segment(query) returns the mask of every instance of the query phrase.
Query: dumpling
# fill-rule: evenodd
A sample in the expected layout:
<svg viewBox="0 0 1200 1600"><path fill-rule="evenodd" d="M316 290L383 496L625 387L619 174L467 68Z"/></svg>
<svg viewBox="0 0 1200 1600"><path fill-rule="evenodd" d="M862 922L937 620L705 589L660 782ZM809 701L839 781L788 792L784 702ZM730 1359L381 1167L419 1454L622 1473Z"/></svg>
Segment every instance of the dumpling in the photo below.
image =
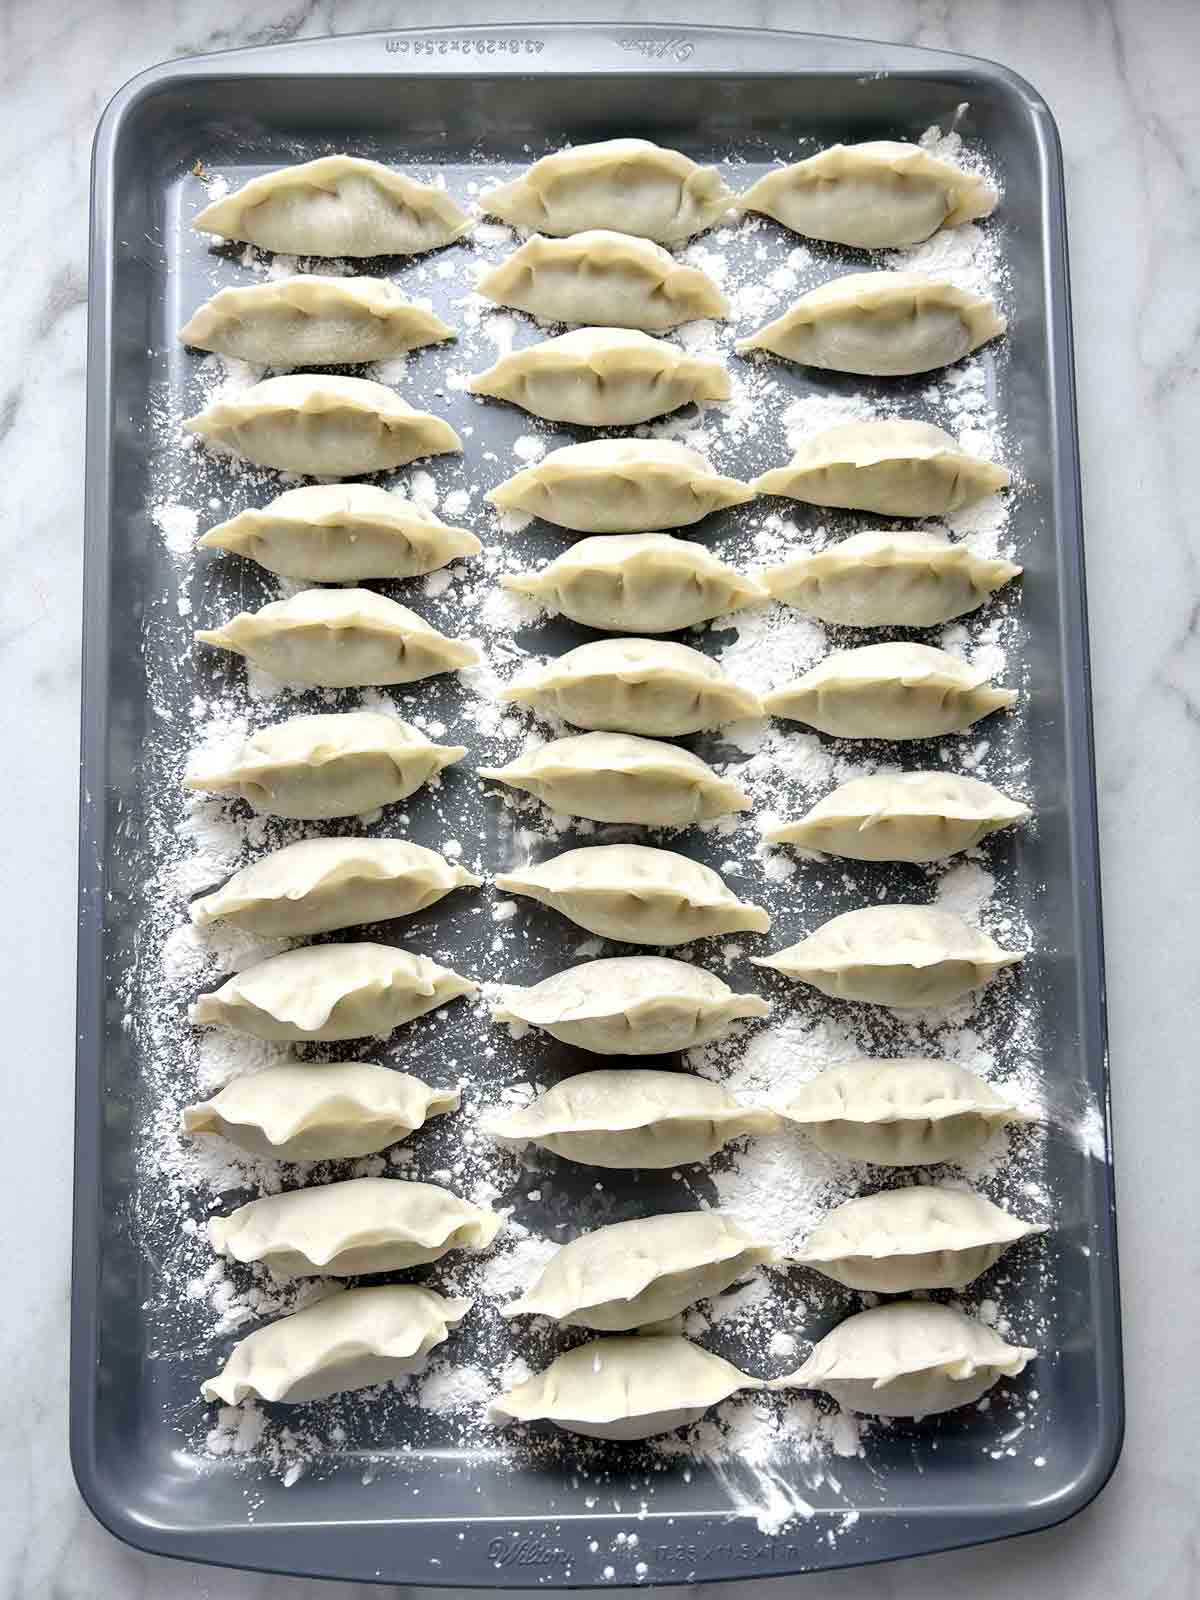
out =
<svg viewBox="0 0 1200 1600"><path fill-rule="evenodd" d="M714 1296L761 1264L779 1259L771 1246L754 1240L731 1218L713 1210L654 1216L600 1227L567 1243L552 1257L534 1284L501 1312L502 1316L543 1315L571 1327L584 1327L603 1332L620 1332L663 1321L700 1299Z"/></svg>
<svg viewBox="0 0 1200 1600"><path fill-rule="evenodd" d="M480 198L484 211L516 227L529 227L548 235L565 236L591 229L610 229L668 244L679 243L715 224L736 200L715 167L701 167L683 154L640 139L622 138L577 146L551 154L535 162L517 180L495 188Z"/></svg>
<svg viewBox="0 0 1200 1600"><path fill-rule="evenodd" d="M832 653L797 680L769 693L762 701L767 714L801 722L832 736L900 741L922 739L964 731L981 718L1015 703L1016 691L991 688L986 673L937 648L909 642L889 642Z"/></svg>
<svg viewBox="0 0 1200 1600"><path fill-rule="evenodd" d="M688 646L665 640L620 638L583 644L552 660L546 667L509 685L499 697L505 702L521 704L585 728L663 737L681 736L764 714L757 696L730 683L717 661Z"/></svg>
<svg viewBox="0 0 1200 1600"><path fill-rule="evenodd" d="M491 1115L483 1123L484 1132L509 1146L535 1145L563 1159L610 1170L663 1169L704 1162L732 1140L749 1135L773 1133L780 1123L774 1111L740 1105L721 1084L688 1073L636 1068L586 1071L565 1079L523 1109Z"/></svg>
<svg viewBox="0 0 1200 1600"><path fill-rule="evenodd" d="M650 826L684 827L730 813L750 809L752 803L735 782L721 777L691 752L663 742L623 734L591 733L553 741L516 759L503 768L478 768L478 776L526 791L555 811L603 822L637 823Z"/></svg>
<svg viewBox="0 0 1200 1600"><path fill-rule="evenodd" d="M749 485L756 493L777 495L816 505L864 510L892 516L925 517L946 515L1008 486L1011 476L1008 470L961 450L952 435L929 423L908 420L870 420L844 424L825 430L800 447L786 466L765 472Z"/></svg>
<svg viewBox="0 0 1200 1600"><path fill-rule="evenodd" d="M788 1121L798 1125L822 1149L833 1155L883 1166L907 1167L939 1163L959 1163L985 1145L996 1129L1005 1124L1032 1123L1038 1119L1005 1103L982 1078L953 1062L921 1058L854 1060L832 1066L795 1091L780 1113Z"/></svg>
<svg viewBox="0 0 1200 1600"><path fill-rule="evenodd" d="M802 365L853 374L887 376L919 374L951 364L1007 330L1006 318L997 314L992 299L971 294L950 283L913 272L866 272L839 276L802 296L786 313L734 345L739 354L762 349Z"/></svg>
<svg viewBox="0 0 1200 1600"><path fill-rule="evenodd" d="M388 1382L417 1369L430 1350L443 1343L472 1307L470 1299L447 1299L426 1288L413 1285L385 1285L342 1290L255 1331L236 1345L221 1372L201 1385L203 1399L235 1406L246 1399L295 1404Z"/></svg>
<svg viewBox="0 0 1200 1600"><path fill-rule="evenodd" d="M475 983L423 956L376 943L328 943L292 949L243 969L213 993L201 995L190 1010L195 1025L225 1025L261 1039L281 1041L338 1041L372 1035L380 1037L457 997L478 992Z"/></svg>
<svg viewBox="0 0 1200 1600"><path fill-rule="evenodd" d="M816 804L802 820L767 830L764 836L772 844L788 843L857 860L926 863L972 848L993 832L1026 821L1032 811L981 780L940 771L872 775L850 781Z"/></svg>
<svg viewBox="0 0 1200 1600"><path fill-rule="evenodd" d="M497 1423L550 1421L563 1430L593 1438L623 1441L644 1439L697 1422L707 1409L741 1390L764 1388L762 1381L745 1375L721 1358L678 1336L656 1335L595 1340L556 1357L551 1366L493 1402L488 1414Z"/></svg>
<svg viewBox="0 0 1200 1600"><path fill-rule="evenodd" d="M673 440L618 438L586 441L549 452L543 459L498 485L484 497L500 510L529 514L572 531L602 534L637 533L694 524L712 512L754 499L753 491L743 482L719 475L699 451Z"/></svg>
<svg viewBox="0 0 1200 1600"><path fill-rule="evenodd" d="M1006 951L987 935L955 915L934 907L887 903L840 914L796 944L769 957L751 958L754 965L771 968L796 981L805 982L832 998L878 1004L900 1009L946 1006L995 977L1003 968L1023 961L1024 953Z"/></svg>
<svg viewBox="0 0 1200 1600"><path fill-rule="evenodd" d="M355 1158L375 1153L408 1137L429 1118L459 1109L460 1090L435 1088L408 1074L369 1062L332 1064L284 1063L235 1078L210 1100L183 1108L182 1130L190 1134L217 1134L255 1155L293 1161Z"/></svg>
<svg viewBox="0 0 1200 1600"><path fill-rule="evenodd" d="M284 168L251 181L241 189L207 206L191 223L195 230L253 244L274 252L331 257L364 257L391 254L411 255L427 252L456 240L471 228L471 219L444 190L414 180L377 162L339 154Z"/></svg>
<svg viewBox="0 0 1200 1600"><path fill-rule="evenodd" d="M529 313L542 321L633 328L652 333L665 332L682 323L701 318L726 318L729 305L713 280L703 271L676 261L669 252L653 242L610 230L589 230L561 240L536 235L478 282L478 292L496 303Z"/></svg>
<svg viewBox="0 0 1200 1600"><path fill-rule="evenodd" d="M689 1049L726 1035L735 1020L767 1015L771 1007L756 994L735 994L721 979L691 964L664 957L636 956L587 961L528 987L505 985L501 1002L493 1008L493 1021L539 1027L561 1042L600 1054L653 1055Z"/></svg>
<svg viewBox="0 0 1200 1600"><path fill-rule="evenodd" d="M695 544L659 533L584 538L540 571L502 576L503 588L526 595L586 626L618 633L631 629L641 634L671 633L767 599L767 592L755 580L744 577Z"/></svg>
<svg viewBox="0 0 1200 1600"><path fill-rule="evenodd" d="M333 277L310 275L223 289L198 309L178 335L182 344L272 368L372 362L455 337L454 331L431 312L415 305L389 279Z"/></svg>
<svg viewBox="0 0 1200 1600"><path fill-rule="evenodd" d="M402 466L420 457L463 450L460 438L448 423L428 413L416 410L385 385L355 377L300 373L266 379L229 400L218 400L203 412L183 422L183 429L258 465L312 476L351 477Z"/></svg>
<svg viewBox="0 0 1200 1600"><path fill-rule="evenodd" d="M700 938L742 931L767 932L771 917L760 907L739 901L714 870L677 853L634 844L615 844L572 849L540 864L495 876L496 890L526 896L552 908L592 934L619 942L656 946L675 946Z"/></svg>
<svg viewBox="0 0 1200 1600"><path fill-rule="evenodd" d="M508 401L543 419L592 427L614 427L635 425L693 403L727 400L731 395L728 373L719 361L689 355L674 345L631 329L591 327L575 330L507 354L489 370L472 378L467 386L470 393Z"/></svg>
<svg viewBox="0 0 1200 1600"><path fill-rule="evenodd" d="M924 241L941 227L956 227L992 213L999 195L985 180L935 158L916 144L884 140L848 145L837 144L808 159L767 173L739 198L740 210L764 213L805 237L865 248L900 247Z"/></svg>
<svg viewBox="0 0 1200 1600"><path fill-rule="evenodd" d="M485 1250L502 1225L501 1217L433 1184L389 1178L366 1177L282 1192L250 1202L225 1216L211 1218L208 1231L214 1250L232 1260L263 1263L274 1277L345 1276L400 1270L431 1262L456 1249Z"/></svg>
<svg viewBox="0 0 1200 1600"><path fill-rule="evenodd" d="M952 1307L935 1302L907 1300L878 1306L851 1316L817 1344L806 1363L790 1375L771 1381L769 1388L815 1388L831 1395L842 1407L869 1415L916 1418L949 1411L979 1400L1001 1376L1016 1377L1038 1353L1033 1349L1009 1345L992 1329Z"/></svg>
<svg viewBox="0 0 1200 1600"><path fill-rule="evenodd" d="M963 544L953 544L939 532L898 530L860 532L837 544L763 573L761 579L773 598L830 623L859 627L892 626L931 627L964 615L978 608L997 590L1021 574L1022 568L1004 559L978 557Z"/></svg>
<svg viewBox="0 0 1200 1600"><path fill-rule="evenodd" d="M218 630L197 630L194 637L199 642L237 653L281 680L330 687L346 687L408 683L433 675L478 665L481 656L472 645L445 637L411 610L369 589L306 589L287 600L272 602L254 613L242 612Z"/></svg>
<svg viewBox="0 0 1200 1600"><path fill-rule="evenodd" d="M221 919L266 939L306 936L411 915L434 904L459 886L479 887L482 879L436 852L406 840L352 837L305 839L286 846L236 872L221 889L194 900L189 908L192 922L202 927Z"/></svg>
<svg viewBox="0 0 1200 1600"><path fill-rule="evenodd" d="M217 769L191 768L182 781L185 789L240 797L261 813L303 820L322 820L361 815L402 800L467 753L466 748L438 745L410 724L383 712L348 712L299 717L249 734L236 759Z"/></svg>

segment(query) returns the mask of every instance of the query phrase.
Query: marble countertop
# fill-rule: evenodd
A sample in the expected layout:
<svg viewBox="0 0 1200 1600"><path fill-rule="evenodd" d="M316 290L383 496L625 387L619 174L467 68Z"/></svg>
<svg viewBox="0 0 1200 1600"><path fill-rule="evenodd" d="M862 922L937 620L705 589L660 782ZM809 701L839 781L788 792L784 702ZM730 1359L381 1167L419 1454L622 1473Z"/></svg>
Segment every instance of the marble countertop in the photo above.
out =
<svg viewBox="0 0 1200 1600"><path fill-rule="evenodd" d="M1177 1259L1200 1200L1196 1082L1186 1034L1197 995L1194 929L1200 892L1194 797L1200 790L1200 544L1188 499L1200 425L1197 267L1200 263L1200 117L1195 88L1200 12L1191 0L1062 0L1041 7L994 0L758 0L740 8L719 0L654 0L660 22L733 22L852 34L992 56L1032 79L1056 113L1065 149L1079 384L1122 1252L1129 1427L1123 1463L1099 1500L1069 1524L1022 1541L876 1569L723 1591L824 1596L1023 1595L1042 1600L1096 1593L1149 1600L1195 1593L1200 1391L1192 1378L1200 1279ZM216 1600L347 1594L349 1589L177 1565L121 1547L84 1510L67 1465L66 1406L86 249L90 138L105 102L129 76L164 58L301 37L447 20L433 0L398 7L371 0L281 0L249 8L226 0L45 5L9 0L0 20L6 130L0 135L9 331L0 349L0 471L5 487L0 535L9 581L0 593L0 639L7 690L0 703L0 744L11 762L0 870L6 914L0 928L16 1041L10 1040L0 1137L5 1183L0 1232L7 1309L0 1321L0 1597L212 1596ZM558 20L573 9L541 0L463 0L456 21ZM644 4L592 2L586 15L643 20Z"/></svg>

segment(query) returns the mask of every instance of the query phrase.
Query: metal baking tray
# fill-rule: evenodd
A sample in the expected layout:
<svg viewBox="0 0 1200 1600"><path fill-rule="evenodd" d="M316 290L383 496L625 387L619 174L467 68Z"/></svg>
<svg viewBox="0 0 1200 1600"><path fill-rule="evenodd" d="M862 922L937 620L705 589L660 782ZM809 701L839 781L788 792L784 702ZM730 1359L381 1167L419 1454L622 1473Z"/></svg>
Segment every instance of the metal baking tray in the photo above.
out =
<svg viewBox="0 0 1200 1600"><path fill-rule="evenodd" d="M166 662L186 662L189 625L160 601L183 578L148 524L145 413L152 391L186 398L188 360L174 342L181 315L211 291L186 224L196 205L186 177L198 155L239 183L257 172L341 146L405 166L440 167L458 193L484 153L492 171L512 171L558 143L640 133L706 160L714 150L743 154L738 186L804 139L913 138L966 103L959 130L984 143L1002 175L1011 300L1021 307L996 395L1027 479L1018 541L1026 572L1020 610L1028 702L1005 734L1027 758L1040 823L1004 860L1037 934L1032 963L1050 1098L1089 1093L1100 1107L1108 1155L1106 1040L1084 580L1061 152L1052 117L1033 87L1002 67L970 58L885 44L773 32L643 25L534 25L346 36L168 63L133 79L105 111L95 142L91 242L71 1453L87 1504L118 1537L154 1553L261 1570L397 1583L563 1587L630 1581L673 1583L778 1575L932 1552L1046 1527L1076 1513L1103 1487L1121 1448L1122 1396L1112 1165L1052 1128L1046 1154L1057 1203L1049 1289L1030 1287L1046 1330L1037 1367L1039 1449L991 1460L970 1420L928 1429L892 1429L812 1492L813 1517L772 1537L734 1514L714 1474L664 1475L637 1525L647 1570L613 1562L607 1529L632 1525L565 1470L503 1470L485 1455L465 1461L449 1436L401 1455L400 1437L348 1439L346 1471L310 1475L291 1487L231 1463L200 1469L178 1428L213 1353L160 1358L141 1309L157 1292L135 1150L148 1093L119 995L137 960L148 864L139 851L139 823L175 776L155 761L149 682ZM508 447L528 419L451 394L434 408ZM466 972L482 934L449 912L403 934L416 949L453 948ZM207 617L270 597L230 561L202 578ZM498 805L465 776L457 784L462 836L498 847ZM549 913L531 923L527 979L564 964L561 928ZM678 1203L653 1174L637 1174L624 1215ZM394 1452L397 1472L361 1482L356 1451ZM562 549L561 538L533 528L526 553L536 560ZM852 1537L828 1537L851 1506L860 1512ZM685 847L716 863L720 845L699 836ZM190 668L175 666L181 707L191 695ZM551 650L581 637L567 627L544 635ZM804 930L778 925L779 944ZM829 912L862 901L861 887ZM565 1175L559 1203L575 1204Z"/></svg>

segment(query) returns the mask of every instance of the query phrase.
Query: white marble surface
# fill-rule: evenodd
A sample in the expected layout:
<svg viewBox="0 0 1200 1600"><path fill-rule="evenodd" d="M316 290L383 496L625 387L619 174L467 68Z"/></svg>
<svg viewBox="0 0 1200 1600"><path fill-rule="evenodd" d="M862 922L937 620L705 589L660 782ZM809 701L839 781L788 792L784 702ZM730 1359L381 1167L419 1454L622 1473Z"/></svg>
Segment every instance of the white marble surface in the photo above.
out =
<svg viewBox="0 0 1200 1600"><path fill-rule="evenodd" d="M1200 1288L1195 1262L1198 1187L1194 1025L1200 857L1195 846L1195 797L1200 787L1200 544L1189 494L1200 430L1197 342L1200 325L1200 116L1194 75L1200 56L1200 10L1192 0L857 0L655 1L653 16L667 22L729 21L854 34L977 53L1005 61L1039 86L1058 118L1066 153L1080 395L1123 1260L1129 1430L1124 1460L1102 1499L1069 1525L1013 1544L796 1582L808 1600L833 1596L1014 1595L1046 1600L1094 1594L1177 1600L1196 1594L1199 1402L1194 1367ZM333 0L155 0L8 0L0 16L6 325L0 348L0 540L7 580L0 590L1 738L9 772L0 862L9 1037L0 1135L5 1313L0 1318L0 1597L77 1600L194 1595L230 1600L347 1590L176 1565L123 1549L83 1509L67 1467L65 1391L71 1142L77 720L88 166L91 135L104 102L130 75L163 58L296 37L449 20L433 1ZM592 3L584 12L535 0L464 0L455 21L532 20L578 15L644 20L645 3ZM782 1580L755 1593L792 1592Z"/></svg>

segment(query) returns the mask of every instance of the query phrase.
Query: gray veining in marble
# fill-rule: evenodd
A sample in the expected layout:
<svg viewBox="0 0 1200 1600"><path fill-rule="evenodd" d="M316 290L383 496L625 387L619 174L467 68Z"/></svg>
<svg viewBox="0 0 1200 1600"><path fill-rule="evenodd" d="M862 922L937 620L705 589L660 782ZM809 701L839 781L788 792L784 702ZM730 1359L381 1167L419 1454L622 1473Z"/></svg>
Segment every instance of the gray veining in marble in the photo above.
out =
<svg viewBox="0 0 1200 1600"><path fill-rule="evenodd" d="M1123 1465L1099 1501L1070 1524L1020 1542L860 1572L758 1586L754 1593L884 1597L1024 1595L1039 1600L1095 1595L1178 1600L1197 1595L1199 1390L1193 1375L1200 1296L1194 1227L1200 1188L1194 1054L1199 864L1194 839L1200 764L1200 525L1191 503L1200 428L1200 9L1193 0L749 0L740 7L717 0L615 0L580 11L541 0L463 0L454 21L532 21L578 15L671 22L727 22L848 33L981 54L1004 61L1038 85L1059 119L1067 165L1094 666L1130 1423ZM120 1547L83 1509L67 1467L65 1401L70 1178L77 717L88 163L92 132L105 101L129 76L162 58L298 37L451 20L433 0L262 0L252 8L230 0L9 0L0 10L5 337L0 342L0 549L6 581L0 589L0 746L7 754L0 878L9 1035L0 1136L5 1314L0 1319L0 1596L5 1600L135 1600L184 1595L263 1600L306 1593L342 1600L348 1589L179 1566Z"/></svg>

